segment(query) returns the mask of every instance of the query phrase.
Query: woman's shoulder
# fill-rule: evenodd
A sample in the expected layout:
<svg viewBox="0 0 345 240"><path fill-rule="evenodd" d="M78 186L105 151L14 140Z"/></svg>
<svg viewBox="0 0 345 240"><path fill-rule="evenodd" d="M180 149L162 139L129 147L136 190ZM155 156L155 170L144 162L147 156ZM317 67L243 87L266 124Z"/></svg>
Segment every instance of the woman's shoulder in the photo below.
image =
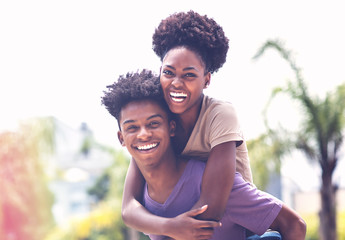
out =
<svg viewBox="0 0 345 240"><path fill-rule="evenodd" d="M231 102L214 98L206 95L204 97L203 103L203 107L207 108L205 109L214 110L215 108L218 109L226 109L229 111L235 111L235 107Z"/></svg>
<svg viewBox="0 0 345 240"><path fill-rule="evenodd" d="M213 98L205 95L202 108L201 113L208 117L214 118L215 117L223 116L229 119L237 118L237 115L235 106L230 102L218 99Z"/></svg>

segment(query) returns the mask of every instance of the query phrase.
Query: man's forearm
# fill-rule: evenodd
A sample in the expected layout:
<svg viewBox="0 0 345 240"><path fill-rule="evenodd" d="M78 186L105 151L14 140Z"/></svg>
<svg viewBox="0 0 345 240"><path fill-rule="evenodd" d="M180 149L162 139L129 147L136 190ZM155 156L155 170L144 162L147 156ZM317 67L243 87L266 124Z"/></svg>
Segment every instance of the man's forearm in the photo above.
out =
<svg viewBox="0 0 345 240"><path fill-rule="evenodd" d="M166 227L167 219L165 218L154 215L151 213L137 201L134 199L126 204L126 208L123 208L122 213L122 217L125 224L129 227L141 232L157 235L164 235L164 230Z"/></svg>

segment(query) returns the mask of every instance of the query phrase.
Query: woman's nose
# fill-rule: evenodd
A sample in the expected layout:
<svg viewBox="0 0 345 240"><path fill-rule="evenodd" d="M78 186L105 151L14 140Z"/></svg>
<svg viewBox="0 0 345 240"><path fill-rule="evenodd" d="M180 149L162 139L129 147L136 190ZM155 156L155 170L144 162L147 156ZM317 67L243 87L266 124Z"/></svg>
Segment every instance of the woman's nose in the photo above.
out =
<svg viewBox="0 0 345 240"><path fill-rule="evenodd" d="M181 78L177 77L175 77L172 82L172 85L175 87L179 87L183 85L183 82Z"/></svg>

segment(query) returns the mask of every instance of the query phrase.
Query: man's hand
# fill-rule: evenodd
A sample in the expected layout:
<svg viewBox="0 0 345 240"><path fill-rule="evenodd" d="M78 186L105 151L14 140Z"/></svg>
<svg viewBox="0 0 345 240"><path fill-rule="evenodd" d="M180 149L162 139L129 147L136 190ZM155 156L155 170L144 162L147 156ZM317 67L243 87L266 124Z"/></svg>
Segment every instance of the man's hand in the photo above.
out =
<svg viewBox="0 0 345 240"><path fill-rule="evenodd" d="M165 228L166 230L166 235L176 240L205 240L209 239L212 237L215 227L221 227L221 222L211 221L199 220L195 219L196 216L206 211L207 205L203 206L203 207L191 210L175 217L168 221Z"/></svg>

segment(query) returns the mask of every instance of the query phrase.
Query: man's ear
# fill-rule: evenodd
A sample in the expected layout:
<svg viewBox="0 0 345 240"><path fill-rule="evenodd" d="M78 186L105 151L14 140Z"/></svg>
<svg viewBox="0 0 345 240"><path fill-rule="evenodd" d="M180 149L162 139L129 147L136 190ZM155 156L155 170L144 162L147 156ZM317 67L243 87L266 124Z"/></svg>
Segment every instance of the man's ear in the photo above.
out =
<svg viewBox="0 0 345 240"><path fill-rule="evenodd" d="M211 78L211 74L209 71L205 76L205 82L204 89L206 89L210 84Z"/></svg>
<svg viewBox="0 0 345 240"><path fill-rule="evenodd" d="M118 139L122 146L126 146L124 142L123 136L121 131L118 131L118 132L117 136L118 134Z"/></svg>
<svg viewBox="0 0 345 240"><path fill-rule="evenodd" d="M170 137L174 137L175 135L176 126L176 122L173 120L171 120L169 124L169 129Z"/></svg>

